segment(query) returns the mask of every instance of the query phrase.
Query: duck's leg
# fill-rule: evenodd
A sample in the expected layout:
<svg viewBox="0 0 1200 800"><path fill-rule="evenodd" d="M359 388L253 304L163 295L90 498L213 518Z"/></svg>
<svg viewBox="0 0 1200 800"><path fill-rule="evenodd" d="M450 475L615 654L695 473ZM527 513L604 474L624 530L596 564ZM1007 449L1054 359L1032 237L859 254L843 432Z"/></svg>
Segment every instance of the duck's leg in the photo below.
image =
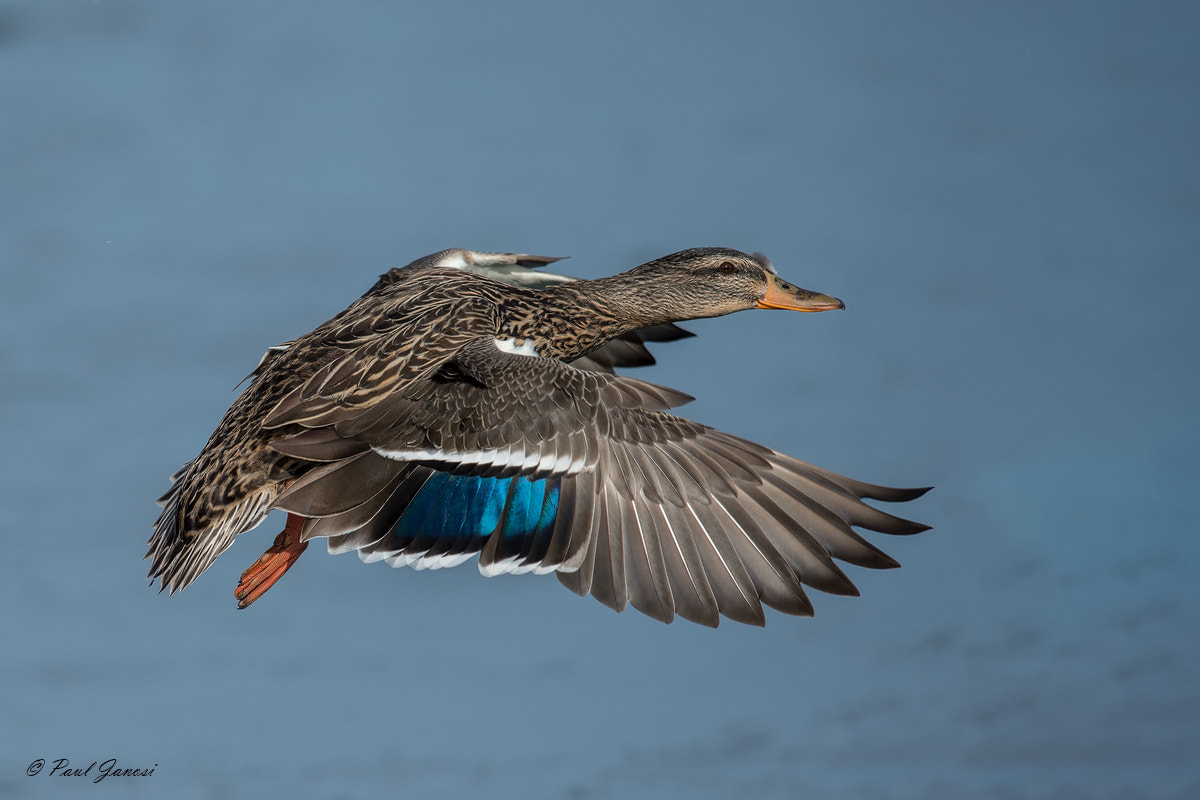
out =
<svg viewBox="0 0 1200 800"><path fill-rule="evenodd" d="M288 514L285 528L276 538L272 546L249 568L242 573L239 583L235 590L239 609L247 608L276 583L296 561L308 546L308 542L300 540L305 518L294 514Z"/></svg>

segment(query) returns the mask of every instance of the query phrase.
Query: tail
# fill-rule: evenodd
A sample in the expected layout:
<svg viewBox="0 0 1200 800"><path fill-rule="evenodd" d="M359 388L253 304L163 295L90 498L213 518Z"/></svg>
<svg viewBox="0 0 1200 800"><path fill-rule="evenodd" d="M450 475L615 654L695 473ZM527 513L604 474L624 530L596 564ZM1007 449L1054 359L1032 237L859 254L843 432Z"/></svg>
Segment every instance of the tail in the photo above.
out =
<svg viewBox="0 0 1200 800"><path fill-rule="evenodd" d="M171 594L188 586L216 560L233 542L237 535L258 525L269 511L269 499L261 496L251 497L225 514L217 515L207 526L195 527L187 522L185 498L194 459L171 476L172 486L156 503L163 509L156 521L145 558L152 560L148 576L151 582L159 580L161 591L166 590Z"/></svg>

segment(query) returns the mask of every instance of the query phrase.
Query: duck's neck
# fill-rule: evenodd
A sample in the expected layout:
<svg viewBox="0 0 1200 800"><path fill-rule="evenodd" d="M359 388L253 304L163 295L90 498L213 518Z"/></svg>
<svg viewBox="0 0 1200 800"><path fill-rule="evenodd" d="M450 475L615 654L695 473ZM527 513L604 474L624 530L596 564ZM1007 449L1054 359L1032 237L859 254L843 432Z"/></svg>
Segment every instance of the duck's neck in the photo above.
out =
<svg viewBox="0 0 1200 800"><path fill-rule="evenodd" d="M598 348L624 333L645 327L681 319L668 303L655 302L653 287L638 283L634 271L590 281L578 281L553 285L540 291L535 317L531 320L541 341L540 353L565 360L575 358Z"/></svg>

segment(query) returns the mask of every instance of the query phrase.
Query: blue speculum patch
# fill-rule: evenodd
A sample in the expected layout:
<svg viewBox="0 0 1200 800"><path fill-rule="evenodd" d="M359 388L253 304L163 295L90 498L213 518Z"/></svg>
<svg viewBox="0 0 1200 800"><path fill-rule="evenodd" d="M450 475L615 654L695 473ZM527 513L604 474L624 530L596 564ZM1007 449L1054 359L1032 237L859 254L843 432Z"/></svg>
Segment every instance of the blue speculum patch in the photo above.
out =
<svg viewBox="0 0 1200 800"><path fill-rule="evenodd" d="M504 478L456 475L436 471L413 498L393 529L393 535L407 539L458 538L486 538L496 532L507 540L529 537L542 538L549 534L556 518L560 489L559 480L552 478L534 480L520 476Z"/></svg>

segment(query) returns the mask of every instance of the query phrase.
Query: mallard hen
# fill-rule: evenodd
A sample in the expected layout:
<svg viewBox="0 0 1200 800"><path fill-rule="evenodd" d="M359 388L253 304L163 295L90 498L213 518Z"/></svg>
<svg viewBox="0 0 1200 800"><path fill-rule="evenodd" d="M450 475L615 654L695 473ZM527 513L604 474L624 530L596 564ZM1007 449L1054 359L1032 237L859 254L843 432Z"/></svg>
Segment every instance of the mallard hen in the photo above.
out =
<svg viewBox="0 0 1200 800"><path fill-rule="evenodd" d="M668 412L693 398L674 390L612 373L611 367L653 362L642 342L689 335L671 323L756 308L820 311L844 308L841 301L785 283L765 257L723 248L700 248L674 253L610 278L583 281L533 271L554 258L447 250L390 271L350 307L305 336L269 350L199 455L175 474L149 544L150 578L172 593L192 583L239 535L257 526L273 508L287 511L287 524L270 549L243 576L235 592L240 609L252 603L282 576L313 538L326 538L331 554L356 550L363 561L427 568L449 567L476 556L482 573L555 572L564 585L620 611L628 605L666 623L678 616L712 627L723 617L764 625L763 604L791 615L813 614L804 585L835 594L858 594L834 559L869 568L896 568L897 563L850 527L910 535L928 529L863 503L911 501L928 490L891 488L855 481Z"/></svg>

